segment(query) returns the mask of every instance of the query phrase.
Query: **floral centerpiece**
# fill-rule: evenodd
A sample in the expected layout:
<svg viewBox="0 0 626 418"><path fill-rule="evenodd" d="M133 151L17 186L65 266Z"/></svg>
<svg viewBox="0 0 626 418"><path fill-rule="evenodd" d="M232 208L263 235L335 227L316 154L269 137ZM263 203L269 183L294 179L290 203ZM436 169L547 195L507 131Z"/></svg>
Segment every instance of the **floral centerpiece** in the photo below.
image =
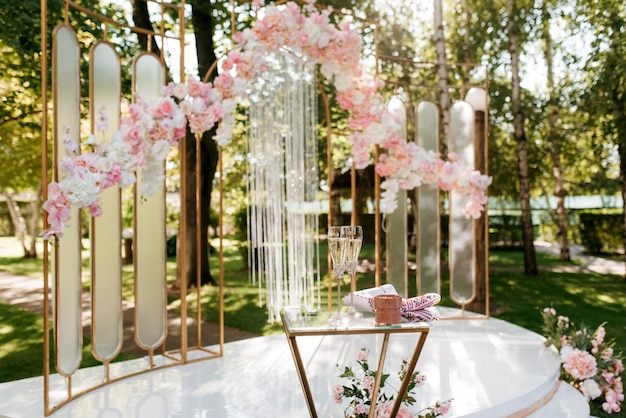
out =
<svg viewBox="0 0 626 418"><path fill-rule="evenodd" d="M368 361L369 351L365 348L361 348L357 355L356 362L360 368L354 370L348 366L343 367L340 377L346 379L348 383L337 385L334 390L334 398L339 404L348 399L348 404L345 410L345 418L368 418L376 377L378 372L370 368ZM451 400L439 402L416 413L411 412L409 407L415 403L414 390L424 384L426 377L417 371L411 375L407 390L402 399L402 403L396 415L397 418L407 418L416 416L424 418L431 418L442 416L449 411ZM389 395L383 390L390 375L382 374L380 382L380 387L375 408L375 418L382 418L390 417L394 402L394 395ZM399 380L403 380L407 373L407 361L403 359L398 375Z"/></svg>
<svg viewBox="0 0 626 418"><path fill-rule="evenodd" d="M318 10L312 0L303 7L293 1L281 5L267 4L253 27L233 34L235 48L221 60L221 71L212 82L205 83L189 76L186 83L170 83L163 89L162 96L153 103L137 100L130 110L130 115L122 118L120 127L109 144L100 144L97 151L85 156L71 155L75 163L93 159L105 163L105 168L97 167L98 171L110 177L118 167L126 180L134 178L133 170L143 170L142 183L158 185L162 173L155 169L167 153L166 143L173 147L188 128L197 138L217 124L217 131L213 139L221 146L227 146L231 141L236 109L236 99L245 97L249 92L249 83L267 69L266 55L285 49L294 51L310 62L319 65L320 73L335 86L339 106L348 111L352 159L358 170L371 164L373 147L380 146L381 154L374 168L382 178L381 209L391 213L397 206L397 194L400 189L410 190L425 183L437 184L441 189L471 196L463 212L468 217L480 218L486 199L485 191L492 179L478 172L451 153L446 161L436 152L426 150L400 136L401 124L386 108L381 92L383 81L366 75L361 58L361 39L347 19L336 25L329 19L333 9ZM48 200L43 208L48 212L49 229L44 232L44 237L61 236L63 225L69 221L69 207L89 208L91 216L98 216L98 198L103 189L114 185L125 186L127 181L100 182L84 175L84 170L74 170L71 163L63 171L66 176L48 186ZM68 184L79 180L81 184L79 190L88 192L88 199L75 199L69 194L72 189ZM262 1L256 0L252 3L260 9ZM146 194L155 191L148 186Z"/></svg>
<svg viewBox="0 0 626 418"><path fill-rule="evenodd" d="M622 379L620 375L624 370L621 354L614 351L614 340L606 340L606 330L602 324L595 331L583 324L579 328L565 316L557 315L556 310L552 308L546 308L542 311L543 323L543 331L546 338L545 346L552 346L559 352L561 361L561 379L577 389L591 402L599 402L602 409L608 413L620 412L624 396Z"/></svg>

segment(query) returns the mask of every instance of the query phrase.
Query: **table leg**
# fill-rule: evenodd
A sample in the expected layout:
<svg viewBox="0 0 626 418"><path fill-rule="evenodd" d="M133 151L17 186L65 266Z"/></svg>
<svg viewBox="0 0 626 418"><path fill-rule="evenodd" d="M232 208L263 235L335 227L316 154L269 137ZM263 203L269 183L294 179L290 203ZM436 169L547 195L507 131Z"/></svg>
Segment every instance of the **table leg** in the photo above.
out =
<svg viewBox="0 0 626 418"><path fill-rule="evenodd" d="M424 345L428 334L427 332L422 332L414 350L412 357L407 365L407 369L406 374L404 378L398 391L397 397L394 402L393 408L391 414L392 417L397 414L401 404L404 396L406 392L412 375L414 371L415 367Z"/></svg>
<svg viewBox="0 0 626 418"><path fill-rule="evenodd" d="M378 363L376 377L371 400L369 414L369 418L374 418L375 414L375 408L381 381L382 380L383 370L389 339L389 333L385 333L384 336Z"/></svg>
<svg viewBox="0 0 626 418"><path fill-rule="evenodd" d="M306 374L306 370L301 357L295 336L287 336L290 348L296 367L297 372L311 418L317 418L317 413L315 405L310 387Z"/></svg>

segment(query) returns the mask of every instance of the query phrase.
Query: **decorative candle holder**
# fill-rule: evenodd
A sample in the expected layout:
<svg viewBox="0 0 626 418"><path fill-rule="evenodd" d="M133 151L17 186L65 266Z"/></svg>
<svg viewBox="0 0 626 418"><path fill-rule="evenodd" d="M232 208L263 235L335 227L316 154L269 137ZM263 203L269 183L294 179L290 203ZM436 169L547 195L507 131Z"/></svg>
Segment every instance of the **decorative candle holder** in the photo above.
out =
<svg viewBox="0 0 626 418"><path fill-rule="evenodd" d="M377 325L391 325L401 323L401 312L402 298L400 295L388 294L382 294L374 297L373 300L375 315L375 321Z"/></svg>

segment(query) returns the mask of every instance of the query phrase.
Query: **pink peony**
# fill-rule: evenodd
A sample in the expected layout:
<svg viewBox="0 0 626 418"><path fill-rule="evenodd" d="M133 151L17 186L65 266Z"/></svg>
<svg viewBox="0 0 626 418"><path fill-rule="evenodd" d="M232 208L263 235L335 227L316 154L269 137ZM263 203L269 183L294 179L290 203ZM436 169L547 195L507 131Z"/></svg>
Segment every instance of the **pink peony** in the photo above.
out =
<svg viewBox="0 0 626 418"><path fill-rule="evenodd" d="M569 347L563 347L561 350L561 362L562 360L564 370L577 380L582 380L591 378L595 376L597 372L597 363L595 358L590 353Z"/></svg>

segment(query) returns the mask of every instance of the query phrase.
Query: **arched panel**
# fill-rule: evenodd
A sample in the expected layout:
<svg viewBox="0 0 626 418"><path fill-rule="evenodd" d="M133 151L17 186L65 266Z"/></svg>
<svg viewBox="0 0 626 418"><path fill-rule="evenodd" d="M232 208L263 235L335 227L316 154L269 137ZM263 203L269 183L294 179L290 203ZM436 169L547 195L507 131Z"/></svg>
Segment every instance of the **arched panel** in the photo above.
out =
<svg viewBox="0 0 626 418"><path fill-rule="evenodd" d="M138 344L147 349L157 348L165 339L167 330L166 325L167 312L166 307L166 241L165 218L165 189L164 185L165 167L163 162L158 170L163 174L162 185L150 195L142 194L143 176L141 170L137 174L137 182L135 190L134 219L135 293L135 334ZM155 54L146 53L137 57L133 64L133 89L142 99L155 100L160 96L165 80L165 69L159 58Z"/></svg>
<svg viewBox="0 0 626 418"><path fill-rule="evenodd" d="M121 350L122 342L122 331L121 246L121 202L119 187L111 187L104 190L101 196L102 215L93 218L91 238L92 246L91 266L92 270L92 350L95 357L104 361L113 359ZM121 90L121 67L119 55L111 44L104 42L98 42L92 47L90 55L90 86L92 131L95 135L97 144L108 143L119 125ZM108 126L102 126L99 122L100 117L108 118Z"/></svg>
<svg viewBox="0 0 626 418"><path fill-rule="evenodd" d="M440 276L440 250L441 246L440 235L440 193L437 185L424 184L418 188L417 241L417 269L418 275L417 282L419 294L432 293L441 293ZM417 144L427 150L437 152L439 148L439 112L436 104L428 101L422 101L416 108L417 132Z"/></svg>
<svg viewBox="0 0 626 418"><path fill-rule="evenodd" d="M396 209L391 213L387 214L387 283L392 284L397 291L405 297L408 297L408 245L407 240L408 236L407 209L407 192L404 190L400 190L397 197L398 205ZM406 107L402 100L397 97L392 97L388 104L388 110L395 118L399 127L398 133L405 141L407 136L407 122Z"/></svg>
<svg viewBox="0 0 626 418"><path fill-rule="evenodd" d="M78 368L82 359L81 250L80 210L72 207L70 219L62 237L57 237L56 245L53 252L53 287L55 317L54 323L57 371L62 374L68 376L73 374ZM58 171L62 158L66 156L63 140L67 128L72 140L79 149L80 137L80 77L79 68L80 52L76 34L70 26L60 25L54 29L53 38L52 69L54 113L54 181L61 181L64 175Z"/></svg>
<svg viewBox="0 0 626 418"><path fill-rule="evenodd" d="M462 195L451 191L450 196L450 225L449 229L450 237L450 275L451 297L457 303L463 305L473 300L475 296L475 253L474 222L473 218L466 218L463 212L469 199L469 194ZM463 160L471 166L474 166L474 112L471 106L465 102L456 102L451 109L451 150L457 154L459 160Z"/></svg>

